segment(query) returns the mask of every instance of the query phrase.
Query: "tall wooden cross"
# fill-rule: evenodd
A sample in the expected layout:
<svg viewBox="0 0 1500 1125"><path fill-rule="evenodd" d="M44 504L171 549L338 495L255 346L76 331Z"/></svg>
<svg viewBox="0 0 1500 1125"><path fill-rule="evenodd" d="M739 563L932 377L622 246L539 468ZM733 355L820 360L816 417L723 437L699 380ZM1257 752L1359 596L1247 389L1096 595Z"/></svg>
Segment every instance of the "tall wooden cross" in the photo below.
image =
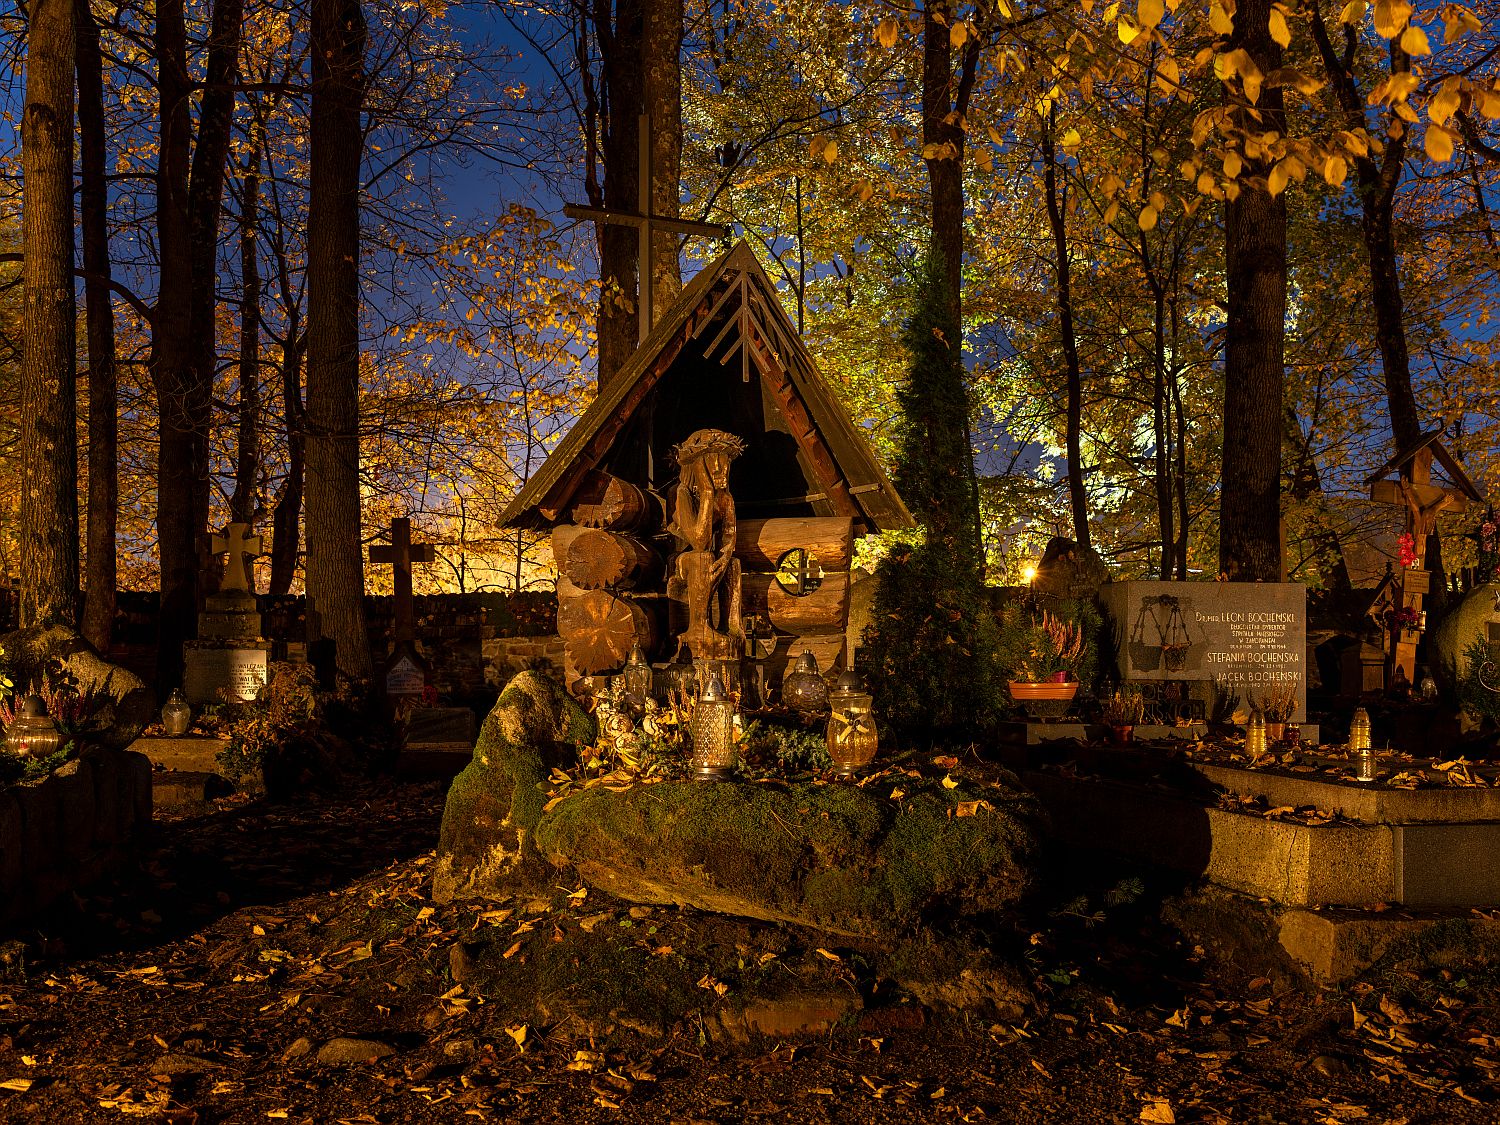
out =
<svg viewBox="0 0 1500 1125"><path fill-rule="evenodd" d="M1424 435L1413 447L1401 451L1369 478L1371 500L1400 506L1404 510L1403 533L1411 538L1412 565L1401 568L1399 583L1391 591L1391 610L1418 621L1414 626L1399 620L1392 624L1388 635L1387 672L1394 679L1398 668L1409 684L1413 683L1423 601L1430 588L1430 574L1424 566L1428 537L1436 531L1438 518L1443 514L1464 512L1470 500L1482 502L1483 496L1439 439L1439 430ZM1434 459L1443 467L1452 483L1448 488L1431 480ZM1399 471L1398 479L1385 479L1391 471Z"/></svg>
<svg viewBox="0 0 1500 1125"><path fill-rule="evenodd" d="M730 228L722 224L695 222L654 214L652 207L652 170L649 116L642 114L638 120L638 145L637 214L570 204L563 208L564 214L571 218L603 224L634 226L638 234L637 257L638 290L637 299L639 341L644 341L653 325L652 239L656 232L724 238L729 236Z"/></svg>
<svg viewBox="0 0 1500 1125"><path fill-rule="evenodd" d="M214 554L227 553L226 567L220 585L221 592L252 592L249 571L245 562L263 555L262 537L250 533L250 525L242 522L232 522L226 527L223 535L214 534L210 538L210 552Z"/></svg>
<svg viewBox="0 0 1500 1125"><path fill-rule="evenodd" d="M410 522L408 517L392 518L390 526L390 546L376 545L369 548L369 559L372 563L392 565L393 571L393 588L395 616L394 629L394 640L396 644L415 640L414 603L412 585L412 563L432 563L435 559L433 544L412 544Z"/></svg>

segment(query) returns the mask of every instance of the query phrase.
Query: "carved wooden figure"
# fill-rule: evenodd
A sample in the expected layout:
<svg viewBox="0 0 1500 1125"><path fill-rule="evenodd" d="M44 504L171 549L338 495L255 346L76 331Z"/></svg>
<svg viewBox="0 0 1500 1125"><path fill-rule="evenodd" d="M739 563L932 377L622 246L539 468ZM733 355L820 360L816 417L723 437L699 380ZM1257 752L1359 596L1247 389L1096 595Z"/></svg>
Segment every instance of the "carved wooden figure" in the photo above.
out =
<svg viewBox="0 0 1500 1125"><path fill-rule="evenodd" d="M713 428L694 432L674 450L681 473L676 490L672 530L688 547L674 557L667 593L670 599L685 605L686 628L678 638L678 651L686 647L695 659L736 659L744 653L744 636L741 615L741 565L735 557L737 525L734 501L727 483L731 463L744 449L744 443L733 435Z"/></svg>

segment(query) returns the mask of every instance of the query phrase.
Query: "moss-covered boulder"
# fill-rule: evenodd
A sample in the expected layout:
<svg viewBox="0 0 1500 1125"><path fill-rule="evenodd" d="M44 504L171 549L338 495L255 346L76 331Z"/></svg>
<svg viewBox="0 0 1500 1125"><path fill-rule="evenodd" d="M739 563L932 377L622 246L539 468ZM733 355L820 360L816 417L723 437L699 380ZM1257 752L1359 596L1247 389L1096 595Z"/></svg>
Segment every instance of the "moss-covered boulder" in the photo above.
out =
<svg viewBox="0 0 1500 1125"><path fill-rule="evenodd" d="M536 823L535 844L554 865L572 867L590 885L635 903L685 906L768 921L790 922L846 936L893 936L915 930L930 913L949 920L1001 911L1014 906L1033 885L1039 836L1037 806L1032 798L999 783L911 781L903 777L905 792L892 785L766 784L663 782L616 790L597 786L564 798Z"/></svg>
<svg viewBox="0 0 1500 1125"><path fill-rule="evenodd" d="M54 685L64 685L91 701L95 710L88 720L87 733L88 741L114 749L125 749L156 716L158 703L152 690L134 673L103 658L83 636L72 628L56 625L35 625L0 636L1 663L19 691L43 682L44 677Z"/></svg>
<svg viewBox="0 0 1500 1125"><path fill-rule="evenodd" d="M1451 607L1428 637L1429 657L1432 674L1455 691L1471 670L1467 651L1475 640L1488 642L1490 625L1500 622L1500 612L1495 609L1500 583L1479 585Z"/></svg>
<svg viewBox="0 0 1500 1125"><path fill-rule="evenodd" d="M545 801L542 788L553 766L567 764L575 758L577 747L593 739L590 719L558 682L535 672L522 672L505 688L482 726L471 763L455 778L446 799L434 878L434 896L440 903L463 897L486 897L509 893L515 885L548 873L538 854L532 837Z"/></svg>

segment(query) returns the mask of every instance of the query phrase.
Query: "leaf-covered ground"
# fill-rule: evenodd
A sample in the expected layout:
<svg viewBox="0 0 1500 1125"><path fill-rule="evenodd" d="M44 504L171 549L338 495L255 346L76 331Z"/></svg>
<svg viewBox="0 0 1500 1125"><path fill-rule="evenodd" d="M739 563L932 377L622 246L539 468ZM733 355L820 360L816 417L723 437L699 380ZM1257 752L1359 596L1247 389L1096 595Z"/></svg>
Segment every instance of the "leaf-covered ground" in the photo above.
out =
<svg viewBox="0 0 1500 1125"><path fill-rule="evenodd" d="M206 816L163 821L143 874L56 912L0 949L0 1120L49 1122L117 1121L121 1116L182 1122L757 1121L1489 1122L1500 1119L1500 973L1482 951L1449 944L1385 965L1348 990L1309 993L1209 961L1157 922L1154 905L1062 896L1009 938L1041 996L1041 1010L1021 1023L927 1017L914 1005L886 1002L861 975L859 954L787 928L759 927L753 934L686 911L629 909L568 885L527 901L433 907L426 888L441 797L435 786L385 784L285 805L231 805ZM577 950L578 974L562 991L620 988L609 958L589 960L589 950L625 951L646 962L672 960L696 985L700 1009L669 1027L587 1027L575 1018L536 1019L528 989L548 947ZM726 1043L711 1030L750 968L769 966L824 987L864 993L869 1005L832 1032L794 1042Z"/></svg>

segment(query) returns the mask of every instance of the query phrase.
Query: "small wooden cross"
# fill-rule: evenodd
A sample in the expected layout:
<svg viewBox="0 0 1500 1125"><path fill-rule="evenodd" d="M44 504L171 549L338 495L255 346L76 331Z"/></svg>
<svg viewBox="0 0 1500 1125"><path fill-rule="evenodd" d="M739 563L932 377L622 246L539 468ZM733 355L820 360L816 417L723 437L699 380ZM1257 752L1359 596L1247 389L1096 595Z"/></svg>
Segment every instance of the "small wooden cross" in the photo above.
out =
<svg viewBox="0 0 1500 1125"><path fill-rule="evenodd" d="M210 539L210 551L214 554L227 553L226 567L220 585L220 591L237 591L252 592L249 572L246 563L247 558L252 560L263 554L262 537L250 533L250 525L242 522L232 522L227 526L223 535L213 534Z"/></svg>
<svg viewBox="0 0 1500 1125"><path fill-rule="evenodd" d="M392 565L393 571L393 586L395 617L394 639L396 643L413 641L415 637L414 604L412 586L412 563L432 563L435 558L434 547L430 544L412 544L410 522L408 517L396 517L390 522L390 546L376 545L369 548L369 559L372 563Z"/></svg>
<svg viewBox="0 0 1500 1125"><path fill-rule="evenodd" d="M656 232L726 238L731 230L723 224L694 222L654 214L651 207L653 177L651 153L649 116L642 114L638 120L638 155L637 214L569 204L562 209L568 217L603 224L626 225L636 228L638 235L637 262L638 286L637 304L640 342L645 340L653 324L653 287L651 263L652 239Z"/></svg>

